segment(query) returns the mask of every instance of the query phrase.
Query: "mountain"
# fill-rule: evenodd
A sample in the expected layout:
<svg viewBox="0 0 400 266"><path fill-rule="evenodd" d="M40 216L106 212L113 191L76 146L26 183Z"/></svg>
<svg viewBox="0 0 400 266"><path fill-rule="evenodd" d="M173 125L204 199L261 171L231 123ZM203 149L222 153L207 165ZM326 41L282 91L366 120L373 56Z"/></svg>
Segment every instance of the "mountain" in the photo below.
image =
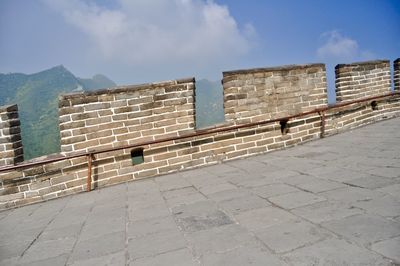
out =
<svg viewBox="0 0 400 266"><path fill-rule="evenodd" d="M78 78L78 80L82 85L84 89L89 91L91 90L95 90L101 88L115 87L116 85L113 81L109 79L105 76L100 74L94 75L92 79L88 79Z"/></svg>
<svg viewBox="0 0 400 266"><path fill-rule="evenodd" d="M64 66L60 65L37 73L28 75L20 73L0 74L0 105L13 104L18 104L20 118L25 160L44 155L55 153L60 151L60 138L58 124L58 94L83 90L88 91L117 86L114 82L103 75L98 74L91 78L80 78L75 76L68 70ZM196 123L198 128L202 128L223 122L224 120L222 87L220 81L211 81L203 79L196 82Z"/></svg>
<svg viewBox="0 0 400 266"><path fill-rule="evenodd" d="M223 97L223 91L222 86L220 81L210 81L206 79L203 79L196 81L196 124L197 128L202 128L214 125L220 123L224 122Z"/></svg>
<svg viewBox="0 0 400 266"><path fill-rule="evenodd" d="M59 152L60 150L60 139L58 125L58 95L62 93L66 93L78 90L91 90L116 86L116 84L103 75L97 75L90 79L84 79L76 77L69 71L64 66L60 65L44 71L29 75L18 73L4 74L0 74L0 105L11 104L18 104L21 123L21 127L24 150L24 156L26 160L39 156Z"/></svg>

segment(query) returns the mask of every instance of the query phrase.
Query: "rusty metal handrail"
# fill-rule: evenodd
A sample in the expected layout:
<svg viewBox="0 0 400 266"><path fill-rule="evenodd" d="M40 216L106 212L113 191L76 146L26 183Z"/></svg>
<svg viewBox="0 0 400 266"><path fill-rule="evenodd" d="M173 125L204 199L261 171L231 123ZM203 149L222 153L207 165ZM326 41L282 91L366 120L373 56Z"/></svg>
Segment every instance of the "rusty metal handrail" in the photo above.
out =
<svg viewBox="0 0 400 266"><path fill-rule="evenodd" d="M88 160L88 186L87 191L90 191L91 168L93 155L108 152L133 148L166 142L179 140L207 135L235 130L274 123L284 120L288 120L316 113L320 115L322 122L321 138L324 136L325 126L325 112L329 111L333 109L339 108L354 104L366 102L373 100L381 99L398 95L400 95L400 91L394 91L387 94L364 98L357 100L340 103L333 105L317 108L313 110L296 114L294 115L284 117L239 125L203 130L198 130L194 133L174 137L166 138L150 141L110 148L96 150L85 152L79 152L66 156L32 162L23 163L15 165L11 165L3 167L0 167L0 173L5 171L14 170L51 163L86 156Z"/></svg>

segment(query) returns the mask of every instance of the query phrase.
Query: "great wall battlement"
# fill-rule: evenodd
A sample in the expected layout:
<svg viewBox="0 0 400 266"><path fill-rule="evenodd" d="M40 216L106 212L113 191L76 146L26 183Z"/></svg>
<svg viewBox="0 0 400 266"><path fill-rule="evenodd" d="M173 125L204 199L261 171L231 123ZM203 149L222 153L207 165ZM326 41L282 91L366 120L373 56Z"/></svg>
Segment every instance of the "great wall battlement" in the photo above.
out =
<svg viewBox="0 0 400 266"><path fill-rule="evenodd" d="M301 143L400 115L400 97L399 93L400 59L394 61L394 94L391 85L390 61L382 60L340 65L336 66L336 106L328 107L325 64L312 64L230 71L223 73L223 81L225 123L209 129L196 129L195 112L195 78L132 86L120 87L93 92L62 95L59 99L59 115L61 139L61 153L47 158L47 163L23 162L17 106L0 107L0 209L5 209L81 192L87 190L87 178L89 173L91 189L142 178L150 177L254 155L288 147Z"/></svg>

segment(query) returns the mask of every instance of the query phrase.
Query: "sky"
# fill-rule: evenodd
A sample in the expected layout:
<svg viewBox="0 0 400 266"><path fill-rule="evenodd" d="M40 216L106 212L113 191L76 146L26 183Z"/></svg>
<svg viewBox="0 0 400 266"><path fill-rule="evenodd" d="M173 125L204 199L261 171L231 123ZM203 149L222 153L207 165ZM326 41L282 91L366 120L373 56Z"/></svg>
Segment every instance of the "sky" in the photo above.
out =
<svg viewBox="0 0 400 266"><path fill-rule="evenodd" d="M218 80L222 78L222 71L249 68L277 66L291 64L326 63L329 87L334 86L334 68L335 64L381 59L394 60L400 56L400 0L254 0L250 1L230 0L29 0L0 0L0 73L34 73L62 64L77 76L87 78L99 73L104 74L118 84L134 84L190 77Z"/></svg>

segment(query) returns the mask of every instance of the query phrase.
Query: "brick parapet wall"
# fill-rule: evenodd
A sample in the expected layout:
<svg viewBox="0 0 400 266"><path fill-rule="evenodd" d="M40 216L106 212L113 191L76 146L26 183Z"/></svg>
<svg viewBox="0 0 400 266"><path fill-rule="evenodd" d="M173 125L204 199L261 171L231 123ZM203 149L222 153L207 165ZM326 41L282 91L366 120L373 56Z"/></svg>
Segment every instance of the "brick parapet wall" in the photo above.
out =
<svg viewBox="0 0 400 266"><path fill-rule="evenodd" d="M173 137L193 131L195 127L194 104L194 78L156 83L122 87L94 92L64 95L59 98L59 105L61 144L61 151L65 154L81 151L87 151L99 148L108 148L131 144L136 141L154 140L165 137Z"/></svg>
<svg viewBox="0 0 400 266"><path fill-rule="evenodd" d="M399 58L395 60L393 64L394 72L394 90L399 91L400 91L400 58Z"/></svg>
<svg viewBox="0 0 400 266"><path fill-rule="evenodd" d="M324 64L309 64L305 65L292 65L280 67L251 69L223 72L223 84L225 117L226 121L238 124L254 122L275 118L292 115L310 110L327 105L326 69Z"/></svg>
<svg viewBox="0 0 400 266"><path fill-rule="evenodd" d="M18 114L18 109L17 105L9 105L0 107L0 166L11 165L23 161L23 150L21 137L20 122Z"/></svg>
<svg viewBox="0 0 400 266"><path fill-rule="evenodd" d="M79 107L85 114L85 107L104 103L98 99L113 96L115 101L109 100L110 108L95 110L101 112L114 108L111 116L116 115L115 110L126 106L110 107L117 101L141 99L151 96L160 99L167 97L163 95L163 88L165 94L171 93L169 86L176 88L185 83L180 92L187 93L182 95L187 103L181 104L181 101L174 101L171 109L178 110L181 106L189 104L186 122L189 129L179 129L174 136L188 133L199 132L208 133L201 136L143 146L144 162L136 165L132 163L130 149L109 152L95 155L93 159L92 176L92 188L97 188L127 181L160 175L254 155L288 147L319 138L321 133L321 118L319 114L312 114L287 121L287 127L282 129L281 121L261 126L255 126L226 132L214 133L202 130L198 131L194 130L194 119L193 92L188 92L183 88L194 89L194 80L187 80L183 82L179 81L120 88L93 93L66 95L60 99L60 116L69 115L71 120L65 122L60 118L60 124L71 123L71 128L64 129L73 132L78 128L84 130L79 121L72 121L72 117L80 113L65 113L61 110ZM81 192L86 190L87 162L85 157L63 161L6 173L0 173L0 180L3 180L3 186L0 190L0 209L4 209L41 201ZM355 104L349 107L326 111L326 136L380 120L400 115L400 98L396 98L379 100L375 110L373 110L370 103ZM229 72L235 79L238 74L245 84L251 84L255 74L260 73L258 69L239 73ZM141 141L148 140L147 136L128 140L117 139L110 143L113 147L124 144L132 144ZM315 107L326 106L326 94L318 98L309 98L309 105ZM154 125L161 120L139 120L138 131L142 132L149 129L147 123ZM314 82L315 77L304 74L305 69L311 69L309 65L299 68L300 77L297 82L308 83L302 79L310 78ZM293 105L287 105L288 109L273 113L276 118L280 118L293 111ZM72 146L72 151L64 151L65 154L96 148L89 145L83 149ZM311 86L300 92L310 96L306 92L312 90ZM317 74L326 68L317 65ZM133 88L140 88L140 96L136 95ZM251 110L252 101L246 101L247 108ZM112 128L113 134L118 135L119 128ZM243 122L231 120L226 125ZM230 82L225 74L224 85ZM76 145L80 142L64 144L66 145ZM85 123L94 118L86 117ZM224 101L233 101L228 96ZM326 84L324 77L318 77ZM122 123L130 123L129 118ZM305 107L302 111L311 110ZM146 119L145 115L138 119ZM87 132L84 134L92 134L95 132ZM247 74L247 79L241 76ZM275 68L278 72L283 69ZM88 113L94 111L86 109ZM249 121L258 121L258 118ZM63 136L69 138L75 136ZM177 118L173 117L178 124Z"/></svg>
<svg viewBox="0 0 400 266"><path fill-rule="evenodd" d="M375 61L360 62L349 64L340 64L335 67L336 81L336 101L338 102L349 101L357 99L385 94L391 91L390 60L377 60Z"/></svg>

